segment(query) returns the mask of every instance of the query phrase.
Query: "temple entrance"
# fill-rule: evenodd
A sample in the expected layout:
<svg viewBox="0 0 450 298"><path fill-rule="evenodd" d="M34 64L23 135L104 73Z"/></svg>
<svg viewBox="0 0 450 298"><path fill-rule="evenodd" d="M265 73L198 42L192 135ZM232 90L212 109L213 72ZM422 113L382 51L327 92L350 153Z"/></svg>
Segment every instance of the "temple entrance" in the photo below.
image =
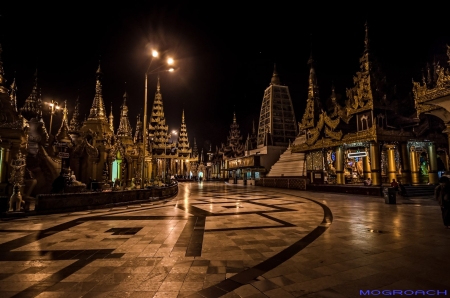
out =
<svg viewBox="0 0 450 298"><path fill-rule="evenodd" d="M119 151L117 154L116 158L112 163L111 179L113 182L117 180L116 179L120 180L121 178L121 168L122 158Z"/></svg>

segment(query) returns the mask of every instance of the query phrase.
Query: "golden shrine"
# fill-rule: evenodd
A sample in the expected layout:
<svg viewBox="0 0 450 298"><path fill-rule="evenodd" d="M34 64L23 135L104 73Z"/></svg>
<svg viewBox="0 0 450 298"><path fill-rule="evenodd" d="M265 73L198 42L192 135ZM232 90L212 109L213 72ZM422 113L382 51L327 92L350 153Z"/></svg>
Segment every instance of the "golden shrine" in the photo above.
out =
<svg viewBox="0 0 450 298"><path fill-rule="evenodd" d="M422 83L414 83L415 111L410 115L396 94L395 89L389 86L375 59L370 53L367 23L365 29L364 51L360 61L360 69L353 78L354 86L347 89L345 102L338 102L333 86L331 96L324 107L320 101L318 86L312 59L310 59L310 71L307 104L305 112L299 126L300 131L306 138L305 142L291 146L292 152L304 152L308 175L315 173L323 173L327 182L339 184L362 183L370 178L371 184L375 186L390 182L394 179L405 184L437 184L439 175L448 170L448 137L438 131L443 131L443 119L447 128L444 133L450 133L450 77L448 71L436 64L433 70L428 69L428 80L424 79Z"/></svg>

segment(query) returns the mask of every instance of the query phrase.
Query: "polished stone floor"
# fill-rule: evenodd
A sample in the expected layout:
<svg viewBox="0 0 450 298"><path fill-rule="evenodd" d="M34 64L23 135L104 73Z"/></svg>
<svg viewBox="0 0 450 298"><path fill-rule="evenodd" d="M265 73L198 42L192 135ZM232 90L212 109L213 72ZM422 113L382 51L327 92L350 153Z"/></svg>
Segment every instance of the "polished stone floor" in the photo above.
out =
<svg viewBox="0 0 450 298"><path fill-rule="evenodd" d="M360 290L446 290L450 296L450 230L443 226L438 205L429 199L417 199L394 205L386 205L382 198L230 185L219 183L180 183L178 196L170 200L119 208L31 217L0 222L0 297L261 297L360 297Z"/></svg>

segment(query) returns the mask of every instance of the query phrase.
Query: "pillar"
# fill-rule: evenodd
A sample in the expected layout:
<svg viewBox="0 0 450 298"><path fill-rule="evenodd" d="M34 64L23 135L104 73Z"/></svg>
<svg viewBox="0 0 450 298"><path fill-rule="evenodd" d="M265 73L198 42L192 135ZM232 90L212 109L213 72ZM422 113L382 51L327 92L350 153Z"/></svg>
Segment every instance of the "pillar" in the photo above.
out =
<svg viewBox="0 0 450 298"><path fill-rule="evenodd" d="M371 175L372 185L376 186L380 186L381 184L381 176L380 161L379 144L375 142L371 142L370 145L370 161Z"/></svg>
<svg viewBox="0 0 450 298"><path fill-rule="evenodd" d="M428 145L428 150L429 170L428 175L429 173L429 184L437 184L439 183L438 176L437 157L437 155L435 145L432 141Z"/></svg>
<svg viewBox="0 0 450 298"><path fill-rule="evenodd" d="M411 172L411 181L412 185L419 185L420 183L420 169L419 158L414 146L411 146L410 151Z"/></svg>
<svg viewBox="0 0 450 298"><path fill-rule="evenodd" d="M344 153L343 148L344 147L340 146L336 148L336 156L335 160L336 166L335 164L336 172L336 183L339 184L345 184L344 167Z"/></svg>
<svg viewBox="0 0 450 298"><path fill-rule="evenodd" d="M395 146L393 145L389 145L385 146L387 147L386 154L387 152L388 173L388 181L389 183L393 181L394 179L397 180L397 174L395 156Z"/></svg>
<svg viewBox="0 0 450 298"><path fill-rule="evenodd" d="M362 163L363 161L363 169L364 179L371 178L370 160L370 157L368 156L364 157L363 157ZM366 151L367 153L367 150Z"/></svg>
<svg viewBox="0 0 450 298"><path fill-rule="evenodd" d="M410 159L408 153L407 143L401 143L400 146L400 151L402 170L402 181L400 181L404 184L411 184L411 176Z"/></svg>
<svg viewBox="0 0 450 298"><path fill-rule="evenodd" d="M7 181L6 173L6 169L8 165L6 162L5 157L6 149L4 148L0 148L0 183L6 183Z"/></svg>

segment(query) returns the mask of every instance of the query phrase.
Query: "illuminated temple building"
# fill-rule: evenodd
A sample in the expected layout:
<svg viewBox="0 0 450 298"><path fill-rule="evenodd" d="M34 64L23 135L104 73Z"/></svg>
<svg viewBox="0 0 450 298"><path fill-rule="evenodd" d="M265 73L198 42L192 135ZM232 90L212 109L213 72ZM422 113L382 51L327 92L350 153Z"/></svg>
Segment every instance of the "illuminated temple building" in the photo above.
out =
<svg viewBox="0 0 450 298"><path fill-rule="evenodd" d="M360 62L360 69L354 78L354 86L347 90L345 103L337 102L333 87L332 94L325 107L321 106L312 63L309 81L307 106L299 126L301 134L305 136L305 142L293 145L291 149L293 153L304 153L307 173L312 182L323 183L325 179L330 183L342 184L361 183L370 177L374 186L392 182L393 178L403 183L415 185L429 183L435 185L438 181L438 175L448 169L448 141L446 136L438 132L444 129L442 121L431 114L439 116L446 113L440 104L448 99L442 89L448 91L450 79L441 67L433 70L437 75L436 82L430 77L423 84L415 83L414 88L416 111L405 115L409 111L396 96L395 91L387 85L386 80L378 65L370 51L368 34L366 25L365 47ZM444 119L447 123L450 119Z"/></svg>
<svg viewBox="0 0 450 298"><path fill-rule="evenodd" d="M10 87L6 86L5 74L0 58L0 101L2 108L0 112L0 195L11 195L11 186L10 176L12 171L11 162L16 159L19 153L25 156L26 168L22 195L32 197L42 193L50 193L53 181L61 174L69 176L74 174L78 182L86 184L97 182L99 186L118 185L123 188L138 187L141 180L142 166L144 166L144 182L149 183L153 180L176 174L185 176L189 175L190 163L195 163L198 158L192 156L187 134L184 112L182 112L181 127L178 142L169 142L170 136L165 120L159 78L147 133L149 142L146 147L146 153L143 152L143 140L142 123L138 115L134 132L129 118L127 105L128 97L125 91L120 109L119 127L115 128L112 107L109 117L106 112L102 88L102 72L99 65L96 73L95 94L88 116L84 121L80 121L79 98L75 103L71 119L66 103L60 108L63 118L55 135L47 132L43 118L45 104L42 100L36 71L32 91L21 108L17 109L16 81L14 80Z"/></svg>

